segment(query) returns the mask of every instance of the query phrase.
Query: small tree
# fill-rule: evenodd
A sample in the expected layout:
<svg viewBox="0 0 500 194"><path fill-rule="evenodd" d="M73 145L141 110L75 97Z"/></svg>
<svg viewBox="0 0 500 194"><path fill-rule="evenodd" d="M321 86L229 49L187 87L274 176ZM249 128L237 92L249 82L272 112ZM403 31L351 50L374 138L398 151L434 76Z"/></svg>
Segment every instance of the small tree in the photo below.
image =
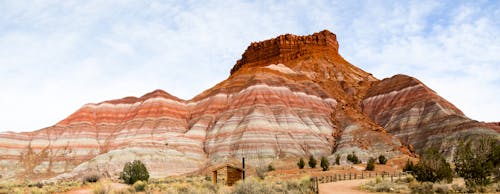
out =
<svg viewBox="0 0 500 194"><path fill-rule="evenodd" d="M127 162L124 167L122 172L120 174L120 179L125 180L123 181L127 184L133 185L136 181L147 181L149 178L149 173L147 169L143 163L139 160L135 160L132 162Z"/></svg>
<svg viewBox="0 0 500 194"><path fill-rule="evenodd" d="M463 177L467 186L472 187L477 186L475 185L485 186L491 183L490 176L494 171L495 167L495 162L498 167L498 156L495 156L495 148L500 150L500 147L494 139L490 138L482 138L477 142L468 141L465 145L462 141L457 148L455 154L454 162L455 164L455 170L459 176Z"/></svg>
<svg viewBox="0 0 500 194"><path fill-rule="evenodd" d="M386 164L387 163L387 159L384 155L380 155L378 158L379 162L379 164Z"/></svg>
<svg viewBox="0 0 500 194"><path fill-rule="evenodd" d="M340 165L340 160L341 156L338 154L336 154L335 163L336 165Z"/></svg>
<svg viewBox="0 0 500 194"><path fill-rule="evenodd" d="M419 182L435 182L445 180L449 183L451 183L453 176L453 172L451 168L449 163L447 163L444 157L434 149L430 148L431 149L426 150L422 156L418 164L414 168L412 173Z"/></svg>
<svg viewBox="0 0 500 194"><path fill-rule="evenodd" d="M267 170L268 171L273 171L276 169L270 164L269 163Z"/></svg>
<svg viewBox="0 0 500 194"><path fill-rule="evenodd" d="M369 159L365 170L369 171L373 171L375 168L375 159L371 157Z"/></svg>
<svg viewBox="0 0 500 194"><path fill-rule="evenodd" d="M354 164L358 164L362 162L358 159L358 158L356 154L355 154L353 151L351 155L350 153L347 157L347 160L353 163Z"/></svg>
<svg viewBox="0 0 500 194"><path fill-rule="evenodd" d="M403 167L403 172L410 172L414 171L414 166L413 162L408 159L406 164L404 168Z"/></svg>
<svg viewBox="0 0 500 194"><path fill-rule="evenodd" d="M320 166L321 166L323 171L328 171L329 169L329 163L328 159L324 156L322 156L321 159Z"/></svg>
<svg viewBox="0 0 500 194"><path fill-rule="evenodd" d="M299 169L303 169L305 165L305 163L303 159L304 158L300 158L300 159L297 163L297 167L298 165Z"/></svg>
<svg viewBox="0 0 500 194"><path fill-rule="evenodd" d="M317 163L316 159L311 155L308 162L310 168L315 168Z"/></svg>

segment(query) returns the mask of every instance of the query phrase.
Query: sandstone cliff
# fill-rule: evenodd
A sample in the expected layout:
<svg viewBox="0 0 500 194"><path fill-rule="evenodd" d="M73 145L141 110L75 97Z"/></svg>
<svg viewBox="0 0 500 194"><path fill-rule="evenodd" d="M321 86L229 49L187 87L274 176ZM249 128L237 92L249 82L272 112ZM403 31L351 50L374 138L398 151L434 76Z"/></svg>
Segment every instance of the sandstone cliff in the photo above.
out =
<svg viewBox="0 0 500 194"><path fill-rule="evenodd" d="M126 161L137 159L144 161L153 177L158 177L181 174L244 156L251 165L265 165L273 160L302 157L311 155L332 157L336 154L342 155L345 162L345 155L355 151L362 160L382 154L390 158L414 155L409 147L419 148L438 142L440 138L452 134L492 134L498 136L498 125L488 125L469 120L455 107L440 97L415 79L403 75L380 81L368 73L352 65L340 56L338 43L334 34L328 31L322 31L309 36L283 35L276 38L251 44L233 68L227 79L190 100L179 99L161 90L157 90L138 98L132 97L85 105L70 116L51 127L28 133L0 133L0 172L4 178L21 178L40 179L57 176L57 179L78 177L86 173L99 172L106 176L116 177ZM440 145L445 151L453 147L450 142ZM419 132L415 137L409 135ZM418 108L422 113L415 113Z"/></svg>

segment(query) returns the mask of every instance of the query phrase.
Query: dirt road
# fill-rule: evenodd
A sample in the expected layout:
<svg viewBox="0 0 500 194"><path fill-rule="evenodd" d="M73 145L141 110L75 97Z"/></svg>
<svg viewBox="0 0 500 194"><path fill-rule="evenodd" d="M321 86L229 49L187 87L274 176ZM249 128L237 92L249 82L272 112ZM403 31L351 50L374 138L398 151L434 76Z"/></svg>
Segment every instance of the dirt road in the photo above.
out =
<svg viewBox="0 0 500 194"><path fill-rule="evenodd" d="M322 194L369 194L369 192L362 191L360 188L361 185L371 180L372 179L359 179L355 180L351 180L343 181L328 183L319 184L319 193Z"/></svg>

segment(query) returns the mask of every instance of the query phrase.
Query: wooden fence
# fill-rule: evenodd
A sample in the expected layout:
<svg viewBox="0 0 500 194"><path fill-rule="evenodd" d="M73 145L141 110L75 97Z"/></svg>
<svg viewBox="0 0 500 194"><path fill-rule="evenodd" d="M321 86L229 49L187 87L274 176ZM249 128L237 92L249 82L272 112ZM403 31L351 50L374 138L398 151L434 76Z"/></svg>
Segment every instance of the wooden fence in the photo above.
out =
<svg viewBox="0 0 500 194"><path fill-rule="evenodd" d="M395 179L400 179L406 177L407 173L403 172L396 172L392 173L384 172L363 172L361 173L347 173L339 174L327 175L323 175L311 177L311 190L316 193L319 193L319 184L322 183L327 183L341 181L349 180L362 179L374 178L375 177L380 176L383 178L389 178L389 176L392 183Z"/></svg>

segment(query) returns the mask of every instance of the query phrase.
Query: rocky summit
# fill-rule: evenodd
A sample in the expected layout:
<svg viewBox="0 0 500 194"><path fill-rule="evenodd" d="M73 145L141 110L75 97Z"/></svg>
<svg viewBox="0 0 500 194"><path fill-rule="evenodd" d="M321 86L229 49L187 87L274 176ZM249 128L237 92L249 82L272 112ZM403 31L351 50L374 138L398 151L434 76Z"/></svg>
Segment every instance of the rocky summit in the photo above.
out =
<svg viewBox="0 0 500 194"><path fill-rule="evenodd" d="M190 173L210 166L245 157L251 166L278 160L295 159L312 155L317 157L326 156L332 161L338 153L344 162L347 155L354 152L365 162L370 157L377 157L382 154L391 159L405 157L417 157L417 153L430 146L436 146L450 156L459 139L487 136L499 139L500 125L496 123L482 123L469 119L457 108L416 79L405 75L398 75L381 81L346 61L338 52L339 46L335 34L325 30L308 36L299 36L288 34L260 42L252 43L231 70L227 79L189 100L180 99L161 90L157 90L138 98L132 97L85 105L71 115L53 126L32 132L17 133L9 132L0 133L0 173L3 179L70 179L90 173L99 173L104 176L116 178L126 162L137 159L143 160L153 177L160 177Z"/></svg>

